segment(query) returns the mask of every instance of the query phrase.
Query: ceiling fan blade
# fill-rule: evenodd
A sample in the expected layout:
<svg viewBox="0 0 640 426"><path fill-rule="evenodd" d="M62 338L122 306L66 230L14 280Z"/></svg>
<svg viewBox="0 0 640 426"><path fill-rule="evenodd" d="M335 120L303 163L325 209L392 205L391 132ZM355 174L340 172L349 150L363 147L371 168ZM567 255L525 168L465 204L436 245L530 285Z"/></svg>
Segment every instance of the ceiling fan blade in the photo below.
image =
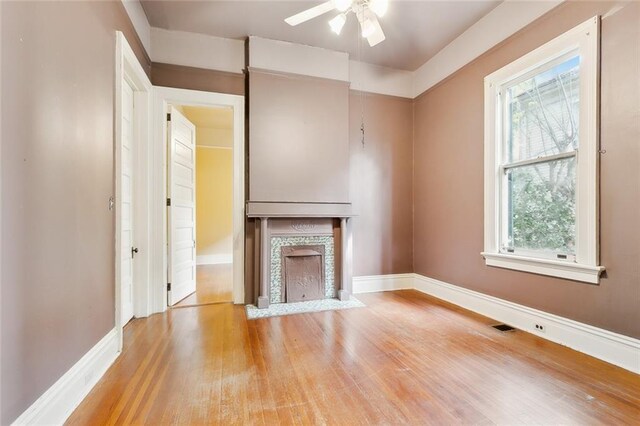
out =
<svg viewBox="0 0 640 426"><path fill-rule="evenodd" d="M369 45L372 47L376 45L385 40L385 35L378 20L376 15L373 13L369 13L369 19L373 22L374 30L367 38Z"/></svg>
<svg viewBox="0 0 640 426"><path fill-rule="evenodd" d="M285 22L292 26L295 26L328 12L334 9L334 3L330 0L316 6L294 15L289 17L285 19Z"/></svg>

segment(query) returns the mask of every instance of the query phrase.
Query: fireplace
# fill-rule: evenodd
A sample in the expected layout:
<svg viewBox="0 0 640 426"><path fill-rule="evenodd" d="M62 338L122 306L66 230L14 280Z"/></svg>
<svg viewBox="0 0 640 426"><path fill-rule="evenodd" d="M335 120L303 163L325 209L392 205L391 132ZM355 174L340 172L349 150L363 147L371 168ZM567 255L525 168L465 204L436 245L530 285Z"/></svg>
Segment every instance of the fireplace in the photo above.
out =
<svg viewBox="0 0 640 426"><path fill-rule="evenodd" d="M351 271L352 257L351 252L350 205L329 211L327 205L313 205L309 204L293 205L289 204L277 206L271 203L248 203L248 216L259 220L255 236L255 270L259 272L255 275L256 303L258 308L266 308L273 304L277 304L326 299L349 300L351 291Z"/></svg>
<svg viewBox="0 0 640 426"><path fill-rule="evenodd" d="M325 265L324 246L319 245L315 246L304 245L302 246L296 246L282 247L282 284L285 290L285 300L287 303L322 299L325 297Z"/></svg>
<svg viewBox="0 0 640 426"><path fill-rule="evenodd" d="M320 253L319 259L305 259L305 264L315 263L320 269L320 277L322 281L321 296L316 298L336 298L335 284L337 280L336 274L335 243L331 221L300 227L300 221L293 221L273 220L271 224L271 234L268 239L269 243L269 254L268 265L269 269L268 288L269 303L286 303L292 301L287 298L287 283L286 268L301 259L290 259L286 261L287 256L293 253L297 254L301 250L311 250L311 252L303 251L302 254L309 255L313 252Z"/></svg>

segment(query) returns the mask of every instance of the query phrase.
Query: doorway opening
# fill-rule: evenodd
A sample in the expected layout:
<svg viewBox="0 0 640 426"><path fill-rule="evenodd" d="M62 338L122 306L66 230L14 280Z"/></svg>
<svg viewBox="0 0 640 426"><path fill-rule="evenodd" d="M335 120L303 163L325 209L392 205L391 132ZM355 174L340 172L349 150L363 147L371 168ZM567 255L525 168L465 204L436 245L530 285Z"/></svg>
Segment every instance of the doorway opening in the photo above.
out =
<svg viewBox="0 0 640 426"><path fill-rule="evenodd" d="M149 178L154 184L153 204L157 206L159 200L165 207L154 212L152 227L154 231L154 249L162 249L153 258L152 271L162 271L163 277L156 282L163 287L153 285L152 293L154 312L161 312L182 302L181 306L191 306L206 303L232 302L238 304L244 304L245 198L245 143L244 136L245 116L243 96L154 86L154 127L157 140L163 141L153 146L150 154L154 165ZM197 214L198 203L202 207L208 203L217 204L219 216L216 221L216 212L201 211L199 221ZM196 181L199 171L204 182L198 185ZM208 216L214 216L214 225L207 224ZM222 185L222 178L231 178L231 183ZM231 235L227 232L231 214ZM213 162L213 167L202 165L208 162ZM231 208L229 213L229 197L231 197Z"/></svg>
<svg viewBox="0 0 640 426"><path fill-rule="evenodd" d="M233 182L234 115L232 107L213 107L182 105L171 105L168 127L168 154L169 158L167 174L171 180L168 189L171 201L168 230L170 243L174 247L167 253L170 259L169 274L173 282L168 297L169 305L177 308L229 302L233 302ZM186 260L195 257L195 274L192 264L187 264Z"/></svg>

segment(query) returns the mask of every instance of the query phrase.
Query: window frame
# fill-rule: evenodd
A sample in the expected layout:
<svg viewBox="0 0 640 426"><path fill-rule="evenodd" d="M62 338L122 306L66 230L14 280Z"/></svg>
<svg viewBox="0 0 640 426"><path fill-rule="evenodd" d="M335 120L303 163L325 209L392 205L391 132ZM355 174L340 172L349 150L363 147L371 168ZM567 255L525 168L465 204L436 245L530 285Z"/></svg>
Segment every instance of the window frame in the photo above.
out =
<svg viewBox="0 0 640 426"><path fill-rule="evenodd" d="M482 254L487 265L596 284L604 267L599 265L599 117L600 17L595 16L509 64L487 76L484 81L485 107L484 152L485 158L484 250ZM505 87L541 68L574 55L580 55L579 109L579 145L574 154L576 161L576 236L575 259L571 256L566 261L543 256L534 256L522 250L522 254L508 253L501 250L503 223L506 205L503 154L505 148L503 118ZM566 158L569 154L560 154ZM546 160L554 156L545 156Z"/></svg>

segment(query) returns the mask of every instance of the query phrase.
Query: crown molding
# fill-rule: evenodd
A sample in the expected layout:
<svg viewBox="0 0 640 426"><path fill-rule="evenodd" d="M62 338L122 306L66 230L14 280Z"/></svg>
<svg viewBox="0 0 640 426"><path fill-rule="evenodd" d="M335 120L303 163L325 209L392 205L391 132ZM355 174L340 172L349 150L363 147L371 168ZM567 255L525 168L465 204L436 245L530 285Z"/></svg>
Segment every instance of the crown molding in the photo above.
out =
<svg viewBox="0 0 640 426"><path fill-rule="evenodd" d="M185 66L197 68L214 70L238 74L242 74L245 67L244 41L180 31L173 31L151 27L151 48L150 55L153 62Z"/></svg>
<svg viewBox="0 0 640 426"><path fill-rule="evenodd" d="M349 60L349 79L351 83L351 89L359 91L399 97L413 99L413 73L409 71L388 68L357 61Z"/></svg>
<svg viewBox="0 0 640 426"><path fill-rule="evenodd" d="M343 52L276 40L269 39L253 36L249 36L249 59L248 68L259 69L321 78L340 81L349 81L349 55Z"/></svg>
<svg viewBox="0 0 640 426"><path fill-rule="evenodd" d="M144 48L149 56L151 51L151 27L149 23L145 12L139 0L121 0L125 10L130 19L137 34Z"/></svg>
<svg viewBox="0 0 640 426"><path fill-rule="evenodd" d="M435 55L413 72L383 67L352 60L347 53L253 36L249 36L251 53L249 66L254 68L350 82L352 90L395 96L412 99L417 97L454 73L487 51L516 33L566 0L551 0L529 1L506 0L479 20ZM245 50L244 41L187 32L166 30L150 26L139 0L121 0L125 7L143 44L148 51L153 62L185 66L241 74L245 68Z"/></svg>
<svg viewBox="0 0 640 426"><path fill-rule="evenodd" d="M469 63L490 49L519 31L563 2L565 0L522 1L506 0L479 20L430 59L413 72L413 98L417 97Z"/></svg>

